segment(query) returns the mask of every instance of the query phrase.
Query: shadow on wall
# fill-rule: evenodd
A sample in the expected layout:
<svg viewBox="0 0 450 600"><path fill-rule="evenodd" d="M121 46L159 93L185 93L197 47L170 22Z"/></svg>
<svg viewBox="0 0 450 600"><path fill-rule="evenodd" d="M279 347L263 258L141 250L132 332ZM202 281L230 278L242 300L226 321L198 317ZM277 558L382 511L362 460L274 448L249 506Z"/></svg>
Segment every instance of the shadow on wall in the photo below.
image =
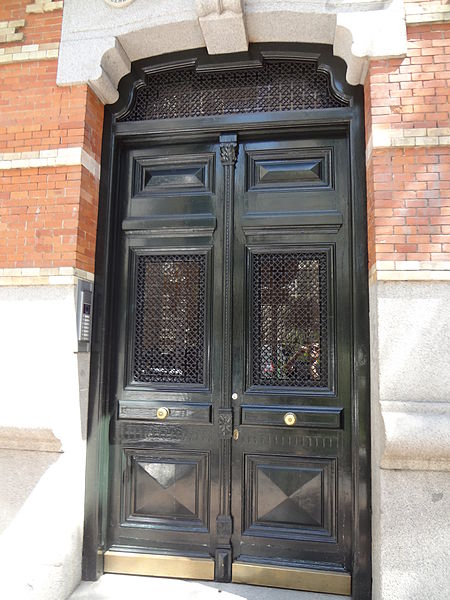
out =
<svg viewBox="0 0 450 600"><path fill-rule="evenodd" d="M0 561L2 575L0 579L0 598L11 600L65 600L80 581L83 522L84 472L84 444L80 443L78 449L72 448L67 452L13 449L0 449Z"/></svg>
<svg viewBox="0 0 450 600"><path fill-rule="evenodd" d="M122 600L129 597L138 600L158 598L178 598L182 600L330 600L348 600L348 597L334 595L246 585L212 582L169 579L164 578L106 574L96 582L83 582L69 600Z"/></svg>
<svg viewBox="0 0 450 600"><path fill-rule="evenodd" d="M43 476L46 471L60 458L60 452L42 452L6 449L0 449L0 487L1 491L0 500L0 536L11 523Z"/></svg>
<svg viewBox="0 0 450 600"><path fill-rule="evenodd" d="M90 358L90 353L86 352L77 352L78 376L79 401L80 405L80 423L81 437L84 442L87 438L87 417L88 411L89 389Z"/></svg>

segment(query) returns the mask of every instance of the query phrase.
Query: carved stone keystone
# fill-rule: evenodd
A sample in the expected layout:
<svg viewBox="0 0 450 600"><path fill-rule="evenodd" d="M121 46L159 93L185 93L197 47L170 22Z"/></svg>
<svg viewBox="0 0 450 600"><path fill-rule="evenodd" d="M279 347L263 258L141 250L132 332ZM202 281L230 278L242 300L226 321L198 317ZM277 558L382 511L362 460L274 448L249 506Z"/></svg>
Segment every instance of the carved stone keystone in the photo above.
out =
<svg viewBox="0 0 450 600"><path fill-rule="evenodd" d="M209 54L218 54L247 51L248 47L248 38L243 13L242 0L196 0L196 7L200 25L207 49Z"/></svg>

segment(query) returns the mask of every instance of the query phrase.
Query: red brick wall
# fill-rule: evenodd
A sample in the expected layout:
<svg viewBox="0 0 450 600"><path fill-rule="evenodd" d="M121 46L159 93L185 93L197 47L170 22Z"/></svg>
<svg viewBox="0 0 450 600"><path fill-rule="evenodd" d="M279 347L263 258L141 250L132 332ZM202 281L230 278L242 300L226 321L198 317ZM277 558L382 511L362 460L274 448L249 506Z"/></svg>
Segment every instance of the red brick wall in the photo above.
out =
<svg viewBox="0 0 450 600"><path fill-rule="evenodd" d="M370 265L378 261L433 260L450 260L448 235L450 226L450 85L450 24L411 25L408 29L408 51L406 57L371 62L365 85L366 131L370 155L367 165L368 228ZM93 272L98 189L98 181L83 166L7 169L0 172L0 267L39 267L74 266ZM96 160L100 160L103 107L87 86L57 87L56 82L57 59L0 64L0 154L18 153L75 147L81 147ZM62 10L39 14L26 13L26 6L33 0L4 0L0 4L0 20L26 20L23 41L0 44L0 47L55 43L60 39ZM378 143L379 131L393 133L395 147ZM407 145L397 138L406 136L408 144L413 140L414 145ZM370 153L370 139L375 145ZM442 135L438 140L437 127Z"/></svg>
<svg viewBox="0 0 450 600"><path fill-rule="evenodd" d="M58 167L15 169L0 171L0 267L5 268L36 267L53 267L70 266L94 272L95 243L97 219L98 197L98 183L87 169L81 166L62 166Z"/></svg>
<svg viewBox="0 0 450 600"><path fill-rule="evenodd" d="M0 267L48 267L71 266L94 272L94 261L98 192L98 182L86 168L78 166L65 166L0 170ZM103 120L103 105L86 85L63 87L56 86L57 59L0 64L0 153L7 154L75 147L81 147L99 163ZM0 45L2 47L59 42L62 18L62 10L39 14L26 14L26 7L32 0L4 0L0 5L0 20L25 19L24 40Z"/></svg>
<svg viewBox="0 0 450 600"><path fill-rule="evenodd" d="M372 135L375 146L367 163L369 257L371 265L378 261L450 261L450 240L447 236L450 229L450 83L450 23L408 26L408 49L406 58L371 61L365 85L366 113L366 139ZM390 129L394 141L402 147L377 147L377 132ZM404 146L399 137L405 138L405 133L414 146Z"/></svg>

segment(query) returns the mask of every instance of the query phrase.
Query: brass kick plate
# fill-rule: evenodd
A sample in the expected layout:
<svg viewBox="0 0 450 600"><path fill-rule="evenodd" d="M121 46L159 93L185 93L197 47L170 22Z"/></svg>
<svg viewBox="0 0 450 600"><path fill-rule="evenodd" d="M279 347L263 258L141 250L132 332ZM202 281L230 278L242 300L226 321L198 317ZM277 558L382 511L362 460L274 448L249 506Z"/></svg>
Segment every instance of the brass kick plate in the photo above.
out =
<svg viewBox="0 0 450 600"><path fill-rule="evenodd" d="M280 567L234 562L232 568L232 582L272 587L306 591L327 593L350 596L351 594L351 578L350 574L309 569L300 569L288 567Z"/></svg>
<svg viewBox="0 0 450 600"><path fill-rule="evenodd" d="M143 575L163 577L173 577L185 579L214 580L214 560L205 558L196 558L140 553L108 551L104 555L104 571L109 573Z"/></svg>

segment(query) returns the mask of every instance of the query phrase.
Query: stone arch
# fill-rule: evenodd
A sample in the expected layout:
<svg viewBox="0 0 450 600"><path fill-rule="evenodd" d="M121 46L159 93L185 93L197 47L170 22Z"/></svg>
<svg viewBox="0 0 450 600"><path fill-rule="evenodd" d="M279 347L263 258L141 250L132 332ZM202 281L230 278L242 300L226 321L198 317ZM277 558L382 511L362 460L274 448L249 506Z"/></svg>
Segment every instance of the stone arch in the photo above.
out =
<svg viewBox="0 0 450 600"><path fill-rule="evenodd" d="M346 79L351 84L363 83L369 58L402 55L406 47L406 32L402 0L381 1L377 0L334 2L323 0L308 2L301 0L283 0L279 2L248 0L244 3L240 0L194 0L165 3L132 2L120 10L112 8L101 0L83 0L76 2L69 0L64 6L64 20L58 69L58 84L65 85L87 82L104 103L114 103L118 98L117 87L120 79L131 70L131 62L144 58L179 51L205 47L210 55L246 51L249 43L282 42L318 43L332 45L334 54L343 58L347 65Z"/></svg>

